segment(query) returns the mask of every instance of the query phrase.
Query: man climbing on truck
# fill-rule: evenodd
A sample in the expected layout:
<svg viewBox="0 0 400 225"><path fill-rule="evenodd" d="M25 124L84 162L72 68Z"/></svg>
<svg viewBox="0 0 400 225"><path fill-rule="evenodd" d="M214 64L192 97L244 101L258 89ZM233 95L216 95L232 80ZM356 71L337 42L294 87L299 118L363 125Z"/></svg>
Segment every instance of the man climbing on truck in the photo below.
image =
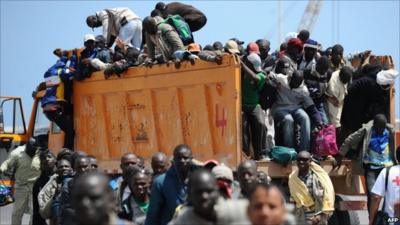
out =
<svg viewBox="0 0 400 225"><path fill-rule="evenodd" d="M71 67L67 67L68 58L67 56L67 52L59 49L56 49L53 53L59 57L56 63L47 70L44 75L46 86L46 91L44 96L41 100L41 104L43 111L47 118L61 128L65 133L64 148L73 149L74 145L74 132L72 114L72 107L70 103L70 99L72 90L72 81L75 69Z"/></svg>

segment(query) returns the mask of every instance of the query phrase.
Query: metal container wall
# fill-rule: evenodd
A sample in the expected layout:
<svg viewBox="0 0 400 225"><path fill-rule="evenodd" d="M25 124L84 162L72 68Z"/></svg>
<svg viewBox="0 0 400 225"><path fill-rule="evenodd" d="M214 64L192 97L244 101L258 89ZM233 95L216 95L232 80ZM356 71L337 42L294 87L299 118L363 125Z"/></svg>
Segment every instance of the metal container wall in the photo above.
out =
<svg viewBox="0 0 400 225"><path fill-rule="evenodd" d="M156 65L151 68L141 67L131 68L120 77L114 76L106 80L101 72L96 72L88 79L74 83L73 93L75 138L75 149L84 151L97 157L101 167L108 169L119 169L120 158L124 153L131 152L147 158L159 150L171 156L175 146L184 143L189 145L193 150L195 158L199 160L215 159L223 161L231 165L236 165L240 158L241 141L240 78L240 67L235 57L226 55L221 65L199 60L193 65L184 61L178 69L174 64L164 65ZM50 141L53 149L60 149L63 142L62 135L51 134Z"/></svg>

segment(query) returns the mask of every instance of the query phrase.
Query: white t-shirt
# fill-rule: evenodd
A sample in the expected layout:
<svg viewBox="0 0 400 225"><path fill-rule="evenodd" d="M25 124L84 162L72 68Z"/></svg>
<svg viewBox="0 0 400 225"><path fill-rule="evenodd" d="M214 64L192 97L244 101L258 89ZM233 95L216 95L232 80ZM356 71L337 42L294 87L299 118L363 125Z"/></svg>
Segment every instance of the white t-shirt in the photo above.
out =
<svg viewBox="0 0 400 225"><path fill-rule="evenodd" d="M388 183L386 194L385 193L385 187L386 169L383 169L380 173L372 189L372 193L373 193L380 196L384 196L386 200L384 208L385 212L391 217L394 217L394 205L400 203L400 165L396 165L391 167L389 172Z"/></svg>

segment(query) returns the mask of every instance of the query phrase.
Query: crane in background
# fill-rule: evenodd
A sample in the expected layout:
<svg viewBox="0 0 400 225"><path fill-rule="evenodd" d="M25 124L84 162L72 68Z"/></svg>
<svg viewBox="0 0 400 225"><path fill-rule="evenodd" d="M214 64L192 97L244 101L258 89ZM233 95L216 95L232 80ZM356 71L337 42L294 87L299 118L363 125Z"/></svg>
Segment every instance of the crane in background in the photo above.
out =
<svg viewBox="0 0 400 225"><path fill-rule="evenodd" d="M322 0L309 0L298 27L298 32L303 29L305 29L309 31L311 33L313 29L319 15L322 4Z"/></svg>

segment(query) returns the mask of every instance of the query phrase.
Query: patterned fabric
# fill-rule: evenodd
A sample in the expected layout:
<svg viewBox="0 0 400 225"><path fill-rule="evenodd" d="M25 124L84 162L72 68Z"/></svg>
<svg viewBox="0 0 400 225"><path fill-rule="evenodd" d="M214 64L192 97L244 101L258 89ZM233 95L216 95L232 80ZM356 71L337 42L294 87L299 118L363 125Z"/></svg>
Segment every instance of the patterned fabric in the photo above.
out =
<svg viewBox="0 0 400 225"><path fill-rule="evenodd" d="M49 103L55 103L59 101L65 101L65 97L64 82L68 81L72 79L73 74L66 66L68 59L67 57L61 57L53 66L48 69L44 75L44 78L46 82L46 91L44 96L41 100L42 107Z"/></svg>
<svg viewBox="0 0 400 225"><path fill-rule="evenodd" d="M386 145L385 150L381 153L379 153L373 150L369 149L365 153L363 162L366 164L370 165L370 169L381 169L385 167L388 167L393 165L393 161L392 161L390 156L389 145Z"/></svg>
<svg viewBox="0 0 400 225"><path fill-rule="evenodd" d="M369 149L380 154L384 153L383 152L386 148L389 143L389 133L387 129L385 129L382 135L377 134L373 128L371 135L371 137L369 145Z"/></svg>

